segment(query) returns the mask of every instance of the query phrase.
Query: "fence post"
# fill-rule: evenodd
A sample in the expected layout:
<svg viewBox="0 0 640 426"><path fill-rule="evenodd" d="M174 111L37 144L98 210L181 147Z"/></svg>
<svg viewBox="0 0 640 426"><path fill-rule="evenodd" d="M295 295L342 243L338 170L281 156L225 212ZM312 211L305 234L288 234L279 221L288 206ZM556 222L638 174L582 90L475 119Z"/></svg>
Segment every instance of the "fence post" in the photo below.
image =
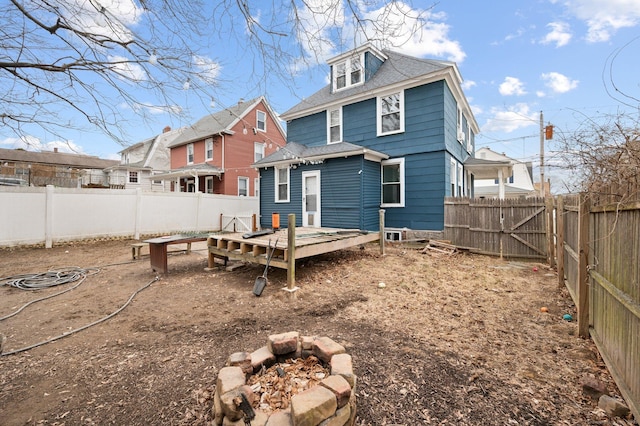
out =
<svg viewBox="0 0 640 426"><path fill-rule="evenodd" d="M556 250L557 260L558 286L560 288L565 286L564 277L565 272L564 268L564 200L563 196L558 196L557 200L556 219L557 241L556 239L557 246Z"/></svg>
<svg viewBox="0 0 640 426"><path fill-rule="evenodd" d="M545 206L547 219L546 222L547 226L546 227L548 244L547 253L547 257L548 263L551 268L555 268L555 255L554 232L554 223L553 219L554 211L554 201L552 196L547 196L545 200Z"/></svg>
<svg viewBox="0 0 640 426"><path fill-rule="evenodd" d="M140 231L142 220L142 188L136 188L135 197L135 209L134 232L134 239L139 241L141 232Z"/></svg>
<svg viewBox="0 0 640 426"><path fill-rule="evenodd" d="M47 185L45 193L45 248L53 248L53 240L54 208L54 185Z"/></svg>
<svg viewBox="0 0 640 426"><path fill-rule="evenodd" d="M588 281L589 277L588 270L589 249L588 245L589 231L590 199L585 193L581 193L580 197L578 225L578 247L579 251L577 291L578 331L580 337L585 338L589 338L589 304Z"/></svg>

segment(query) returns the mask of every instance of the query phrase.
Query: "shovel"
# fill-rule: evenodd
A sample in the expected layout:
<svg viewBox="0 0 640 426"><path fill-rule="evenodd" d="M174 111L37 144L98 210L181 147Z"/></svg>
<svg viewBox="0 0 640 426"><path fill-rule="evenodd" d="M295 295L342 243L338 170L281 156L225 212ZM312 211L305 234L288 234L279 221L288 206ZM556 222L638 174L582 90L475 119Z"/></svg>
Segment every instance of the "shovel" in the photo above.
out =
<svg viewBox="0 0 640 426"><path fill-rule="evenodd" d="M265 269L262 276L257 277L254 284L253 293L254 295L259 297L268 283L267 277L267 273L269 266L270 261L275 251L278 240L277 238L272 250L269 239L268 247L266 255L266 264Z"/></svg>

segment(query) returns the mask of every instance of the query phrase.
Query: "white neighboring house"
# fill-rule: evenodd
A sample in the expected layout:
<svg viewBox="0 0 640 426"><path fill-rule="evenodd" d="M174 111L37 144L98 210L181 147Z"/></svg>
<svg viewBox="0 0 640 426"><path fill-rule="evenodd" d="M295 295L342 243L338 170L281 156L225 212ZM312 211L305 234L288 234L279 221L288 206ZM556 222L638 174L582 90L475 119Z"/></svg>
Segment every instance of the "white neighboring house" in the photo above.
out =
<svg viewBox="0 0 640 426"><path fill-rule="evenodd" d="M534 188L532 177L532 164L529 162L525 163L511 158L503 154L497 153L486 147L483 147L476 150L475 157L477 159L493 161L506 161L510 162L512 170L512 175L505 177L504 188L504 194L505 198L511 198L535 196L538 195ZM499 184L498 179L476 179L474 182L474 198L499 198Z"/></svg>
<svg viewBox="0 0 640 426"><path fill-rule="evenodd" d="M170 152L168 145L176 139L183 132L184 128L173 130L167 126L161 134L130 146L119 152L121 156L120 164L111 167L106 170L109 174L109 187L115 189L122 189L141 188L146 191L157 191L162 192L172 190L162 180L154 179L154 175L168 172L171 168L170 161Z"/></svg>

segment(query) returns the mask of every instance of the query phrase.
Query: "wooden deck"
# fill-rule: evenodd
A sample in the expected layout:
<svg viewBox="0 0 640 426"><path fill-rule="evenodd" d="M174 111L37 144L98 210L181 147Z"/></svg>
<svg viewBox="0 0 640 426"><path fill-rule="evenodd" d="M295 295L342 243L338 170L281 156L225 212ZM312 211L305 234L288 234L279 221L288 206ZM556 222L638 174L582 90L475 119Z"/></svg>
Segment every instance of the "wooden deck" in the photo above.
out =
<svg viewBox="0 0 640 426"><path fill-rule="evenodd" d="M329 228L315 228L293 227L295 228L281 229L271 234L248 238L244 238L242 233L230 233L211 235L207 240L209 255L208 263L210 268L214 266L214 258L230 259L265 265L267 261L267 247L276 248L270 263L270 266L288 270L288 288L293 290L295 283L295 264L296 260L381 240L381 233L356 230Z"/></svg>

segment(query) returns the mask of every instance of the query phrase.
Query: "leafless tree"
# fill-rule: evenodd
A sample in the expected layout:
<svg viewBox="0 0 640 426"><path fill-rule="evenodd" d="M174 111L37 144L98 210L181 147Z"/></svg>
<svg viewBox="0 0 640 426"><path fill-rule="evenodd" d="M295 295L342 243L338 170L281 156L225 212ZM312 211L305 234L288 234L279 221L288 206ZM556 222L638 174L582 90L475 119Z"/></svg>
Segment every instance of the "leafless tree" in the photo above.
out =
<svg viewBox="0 0 640 426"><path fill-rule="evenodd" d="M64 130L70 128L98 129L124 144L131 143L123 137L129 117L148 116L160 111L175 114L184 113L180 106L186 88L193 98L207 105L223 86L230 84L236 76L225 77L211 52L234 38L246 49L237 53L254 68L245 77L248 85L266 85L267 79L275 76L286 84L291 82L291 76L300 66L317 61L328 48L389 34L388 20L406 13L405 19L413 23L406 37L424 23L424 16L407 13L406 3L365 0L272 0L268 6L269 16L264 15L264 2L257 0L221 0L213 4L200 0L3 0L0 12L0 131L23 137L38 127L64 139ZM374 18L368 12L376 3L385 9ZM366 27L369 34L383 34L379 36L363 35ZM70 119L80 116L82 120Z"/></svg>
<svg viewBox="0 0 640 426"><path fill-rule="evenodd" d="M595 199L604 202L622 202L637 198L640 187L640 122L637 116L622 113L595 118L586 118L582 127L568 135L563 136L561 140L561 157L565 165L572 174L575 189L590 193Z"/></svg>

